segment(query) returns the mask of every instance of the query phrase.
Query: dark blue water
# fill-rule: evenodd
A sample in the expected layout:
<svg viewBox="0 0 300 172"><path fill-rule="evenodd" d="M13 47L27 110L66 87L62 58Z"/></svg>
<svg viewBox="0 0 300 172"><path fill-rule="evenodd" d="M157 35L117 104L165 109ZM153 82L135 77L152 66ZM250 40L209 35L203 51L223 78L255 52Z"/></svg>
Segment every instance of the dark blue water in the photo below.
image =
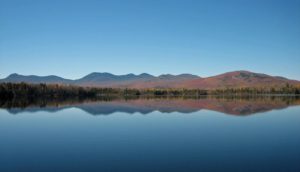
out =
<svg viewBox="0 0 300 172"><path fill-rule="evenodd" d="M172 171L281 171L300 171L300 106L296 105L280 107L265 108L250 113L232 114L233 109L241 106L237 104L232 107L226 107L228 111L186 108L180 112L180 106L175 110L162 111L161 108L153 108L153 104L144 106L152 109L145 114L140 110L135 110L139 105L125 106L131 113L117 108L124 108L124 104L115 104L116 110L105 114L101 111L107 112L108 104L99 102L96 107L89 104L46 109L40 108L10 109L4 108L0 109L0 171L42 171ZM92 114L92 110L99 112L98 115ZM249 108L251 101L244 105ZM85 110L82 106L86 106Z"/></svg>

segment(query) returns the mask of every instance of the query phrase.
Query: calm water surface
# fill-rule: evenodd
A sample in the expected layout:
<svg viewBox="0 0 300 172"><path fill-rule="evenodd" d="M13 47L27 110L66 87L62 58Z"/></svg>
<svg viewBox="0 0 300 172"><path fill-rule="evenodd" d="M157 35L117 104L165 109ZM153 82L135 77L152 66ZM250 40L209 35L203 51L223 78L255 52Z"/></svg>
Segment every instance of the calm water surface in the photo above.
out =
<svg viewBox="0 0 300 172"><path fill-rule="evenodd" d="M300 171L300 105L299 99L277 98L267 98L265 99L178 99L122 100L90 102L63 102L38 105L29 104L16 106L10 103L2 103L0 111L0 171L116 171Z"/></svg>

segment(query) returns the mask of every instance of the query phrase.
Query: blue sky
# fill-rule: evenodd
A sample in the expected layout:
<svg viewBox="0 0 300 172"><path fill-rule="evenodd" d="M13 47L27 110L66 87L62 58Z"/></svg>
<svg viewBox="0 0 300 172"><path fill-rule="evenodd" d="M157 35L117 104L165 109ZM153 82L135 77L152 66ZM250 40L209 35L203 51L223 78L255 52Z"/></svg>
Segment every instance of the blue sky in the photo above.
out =
<svg viewBox="0 0 300 172"><path fill-rule="evenodd" d="M45 0L41 1L27 0L0 0L0 79L12 73L44 75L53 74L72 79L81 77L91 72L108 72L116 74L123 74L132 73L139 74L144 72L156 75L168 73L174 74L191 73L205 77L235 70L247 70L275 75L279 75L300 80L300 1L296 0L257 0L199 1L184 0L180 1L172 0L121 0L117 1L113 0L102 1L98 0Z"/></svg>

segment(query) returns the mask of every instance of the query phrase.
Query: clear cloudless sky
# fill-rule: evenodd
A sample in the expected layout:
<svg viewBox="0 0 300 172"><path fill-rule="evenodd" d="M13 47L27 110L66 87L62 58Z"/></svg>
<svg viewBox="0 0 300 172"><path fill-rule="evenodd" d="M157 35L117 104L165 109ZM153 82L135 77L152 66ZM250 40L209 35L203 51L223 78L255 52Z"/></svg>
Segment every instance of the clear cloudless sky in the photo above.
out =
<svg viewBox="0 0 300 172"><path fill-rule="evenodd" d="M116 74L125 74L130 73L139 74L144 72L156 75L168 73L172 74L191 73L205 77L236 70L246 70L273 75L278 75L300 80L300 0L294 0L193 0L78 0L0 0L0 79L12 73L43 75L57 75L72 79L79 78L91 72L108 72Z"/></svg>

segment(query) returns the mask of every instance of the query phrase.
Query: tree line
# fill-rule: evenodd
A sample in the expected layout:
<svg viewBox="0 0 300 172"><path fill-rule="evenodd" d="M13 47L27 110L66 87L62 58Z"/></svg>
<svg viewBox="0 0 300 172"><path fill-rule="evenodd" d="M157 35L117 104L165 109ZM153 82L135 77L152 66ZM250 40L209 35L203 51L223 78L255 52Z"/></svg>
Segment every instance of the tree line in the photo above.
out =
<svg viewBox="0 0 300 172"><path fill-rule="evenodd" d="M127 88L123 89L119 88L110 88L88 87L84 87L68 85L52 84L45 84L11 83L0 83L0 99L27 98L52 98L56 99L77 98L92 98L110 96L128 97L133 96L193 96L195 97L209 95L254 95L275 94L279 94L300 95L300 87L287 84L285 86L277 87L262 87L258 88L254 87L236 88L228 88L207 90L199 89L162 89L158 88L148 89L141 89Z"/></svg>

